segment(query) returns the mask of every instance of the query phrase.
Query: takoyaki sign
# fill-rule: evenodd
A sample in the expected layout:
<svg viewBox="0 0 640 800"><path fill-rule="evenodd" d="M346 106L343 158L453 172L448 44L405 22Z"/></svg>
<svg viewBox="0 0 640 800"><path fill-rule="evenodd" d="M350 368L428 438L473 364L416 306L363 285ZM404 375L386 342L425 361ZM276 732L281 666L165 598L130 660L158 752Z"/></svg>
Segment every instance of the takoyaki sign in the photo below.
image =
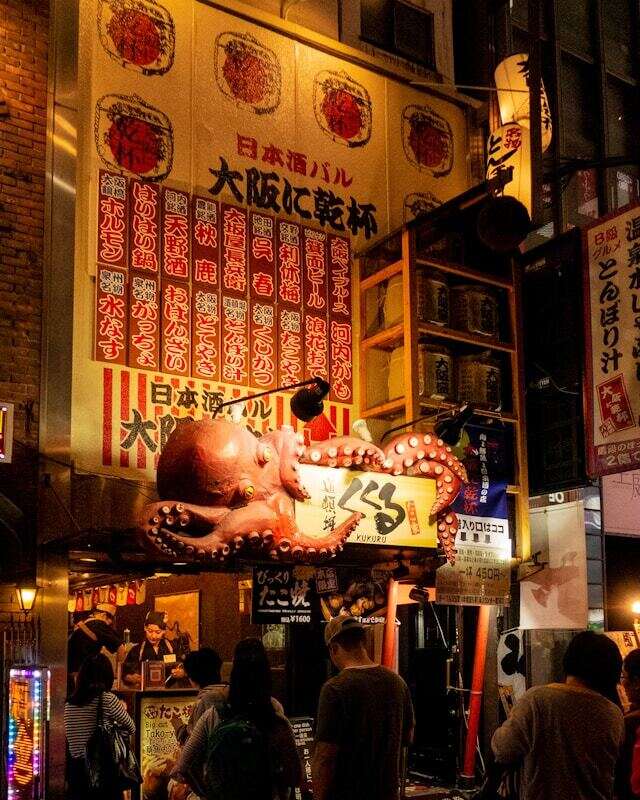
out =
<svg viewBox="0 0 640 800"><path fill-rule="evenodd" d="M300 469L300 477L310 495L308 501L296 503L295 512L297 524L311 535L331 530L355 512L362 515L359 524L348 539L347 544L362 544L382 546L435 548L438 544L435 518L430 515L436 496L436 482L419 477L397 476L379 472L360 472L349 469L302 465Z"/></svg>

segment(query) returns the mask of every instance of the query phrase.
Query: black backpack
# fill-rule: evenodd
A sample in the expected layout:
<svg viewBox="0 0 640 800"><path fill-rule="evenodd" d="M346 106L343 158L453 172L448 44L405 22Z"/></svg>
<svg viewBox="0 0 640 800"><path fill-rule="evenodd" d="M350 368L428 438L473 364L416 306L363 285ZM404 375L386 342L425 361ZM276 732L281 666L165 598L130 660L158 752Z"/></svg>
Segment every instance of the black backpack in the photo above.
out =
<svg viewBox="0 0 640 800"><path fill-rule="evenodd" d="M207 747L207 755L205 763L205 783L207 800L271 800L273 788L272 768L268 734L262 731L252 722L242 717L234 717L220 723L210 735Z"/></svg>

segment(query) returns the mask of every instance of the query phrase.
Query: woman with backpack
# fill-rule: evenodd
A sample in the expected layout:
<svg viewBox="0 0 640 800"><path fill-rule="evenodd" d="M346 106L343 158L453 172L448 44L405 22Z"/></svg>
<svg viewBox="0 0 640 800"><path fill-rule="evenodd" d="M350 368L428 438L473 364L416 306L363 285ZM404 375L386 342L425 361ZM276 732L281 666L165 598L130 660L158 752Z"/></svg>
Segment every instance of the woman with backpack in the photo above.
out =
<svg viewBox="0 0 640 800"><path fill-rule="evenodd" d="M127 712L125 705L111 690L114 682L114 674L112 666L108 658L101 653L89 657L82 662L76 680L75 688L66 702L64 716L68 753L68 770L67 775L69 800L88 800L122 800L122 791L105 786L104 791L98 794L90 789L89 772L86 760L87 745L97 728L100 714L106 724L120 730L128 737L135 732L135 724Z"/></svg>
<svg viewBox="0 0 640 800"><path fill-rule="evenodd" d="M226 706L218 713L215 707L210 708L198 721L184 747L174 773L190 785L197 794L207 800L288 800L294 788L301 785L302 768L291 727L284 715L281 706L271 695L271 671L265 649L259 639L250 638L240 641L235 650Z"/></svg>

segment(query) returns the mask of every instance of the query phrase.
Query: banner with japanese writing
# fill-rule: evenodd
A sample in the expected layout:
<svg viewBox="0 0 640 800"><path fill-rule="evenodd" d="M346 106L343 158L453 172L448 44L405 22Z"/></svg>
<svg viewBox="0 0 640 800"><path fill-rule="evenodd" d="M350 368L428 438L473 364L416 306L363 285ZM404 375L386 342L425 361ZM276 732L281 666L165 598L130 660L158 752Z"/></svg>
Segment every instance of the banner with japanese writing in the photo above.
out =
<svg viewBox="0 0 640 800"><path fill-rule="evenodd" d="M308 501L296 503L296 521L300 529L311 535L329 530L343 522L354 512L362 513L363 517L346 544L365 544L383 546L437 547L436 525L430 514L435 498L435 481L423 478L390 475L308 465L301 465L300 478L311 495Z"/></svg>
<svg viewBox="0 0 640 800"><path fill-rule="evenodd" d="M306 623L320 620L319 598L315 590L312 567L257 567L253 568L251 621L253 625L260 624Z"/></svg>
<svg viewBox="0 0 640 800"><path fill-rule="evenodd" d="M587 449L589 475L597 476L626 471L640 464L640 205L601 219L583 232L586 346Z"/></svg>
<svg viewBox="0 0 640 800"><path fill-rule="evenodd" d="M462 458L468 477L468 482L464 485L452 505L452 510L456 512L459 522L459 529L456 540L456 545L467 543L507 549L510 547L507 496L506 492L508 470L506 462L508 450L504 430L492 426L468 425L464 428L468 438Z"/></svg>

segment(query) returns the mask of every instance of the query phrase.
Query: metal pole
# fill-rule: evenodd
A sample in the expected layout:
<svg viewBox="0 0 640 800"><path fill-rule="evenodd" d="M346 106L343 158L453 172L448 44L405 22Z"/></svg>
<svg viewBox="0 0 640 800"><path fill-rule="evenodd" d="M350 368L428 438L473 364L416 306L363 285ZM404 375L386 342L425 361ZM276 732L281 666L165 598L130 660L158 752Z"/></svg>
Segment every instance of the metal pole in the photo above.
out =
<svg viewBox="0 0 640 800"><path fill-rule="evenodd" d="M382 665L391 669L395 669L396 654L395 650L396 638L396 618L398 594L398 581L391 577L388 584L386 618L382 650Z"/></svg>
<svg viewBox="0 0 640 800"><path fill-rule="evenodd" d="M477 624L473 673L471 694L469 708L468 726L463 767L461 778L464 783L473 785L475 781L475 764L476 744L478 735L481 713L487 645L491 607L487 605L480 605Z"/></svg>

